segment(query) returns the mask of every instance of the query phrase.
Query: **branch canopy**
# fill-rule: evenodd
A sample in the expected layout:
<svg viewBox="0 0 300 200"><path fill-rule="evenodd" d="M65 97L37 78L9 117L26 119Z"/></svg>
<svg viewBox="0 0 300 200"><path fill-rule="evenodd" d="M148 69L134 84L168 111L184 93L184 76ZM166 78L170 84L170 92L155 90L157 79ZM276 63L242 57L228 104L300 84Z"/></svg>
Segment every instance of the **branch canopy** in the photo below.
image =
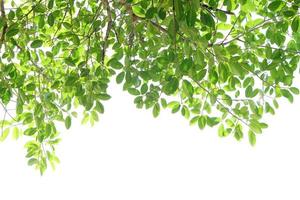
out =
<svg viewBox="0 0 300 200"><path fill-rule="evenodd" d="M82 115L82 123L93 125L104 111L103 101L109 100L108 84L114 80L133 96L136 107L150 109L154 117L158 117L162 109L170 109L172 113L178 113L201 129L216 126L220 137L231 135L239 141L246 135L251 145L256 145L256 136L269 126L261 119L265 113L274 114L278 106L277 98L284 97L292 103L295 95L299 94L299 89L293 86L294 78L298 70L300 50L299 12L300 0L289 1L279 0L168 0L51 0L8 1L0 0L0 103L2 107L1 131L0 140L3 141L10 133L15 139L24 134L28 139L26 145L28 162L43 173L49 164L54 167L59 161L55 153L55 146L60 140L61 135L56 127L58 122L63 122L67 129L71 128L73 119Z"/></svg>

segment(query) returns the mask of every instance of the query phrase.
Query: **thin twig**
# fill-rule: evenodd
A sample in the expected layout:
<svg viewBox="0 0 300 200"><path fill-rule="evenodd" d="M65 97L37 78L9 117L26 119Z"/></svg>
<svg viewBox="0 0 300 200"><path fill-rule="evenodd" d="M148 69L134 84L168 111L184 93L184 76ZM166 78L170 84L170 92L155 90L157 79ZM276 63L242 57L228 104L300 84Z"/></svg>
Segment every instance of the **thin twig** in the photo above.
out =
<svg viewBox="0 0 300 200"><path fill-rule="evenodd" d="M17 121L8 111L6 107L6 105L5 107L1 101L0 103L4 110L7 115L8 113L8 116L12 119L17 122Z"/></svg>
<svg viewBox="0 0 300 200"><path fill-rule="evenodd" d="M235 26L239 18L239 15L234 22L230 30L223 40L220 44L221 45L225 42L234 29Z"/></svg>
<svg viewBox="0 0 300 200"><path fill-rule="evenodd" d="M269 23L266 23L270 21L273 19L268 19L266 20L265 20L259 24L253 27L248 30L247 31L247 33L251 32L260 28L261 28L267 24ZM236 40L237 40L243 36L244 36L244 35L246 32L244 32L237 35L237 36L232 39L228 41L223 43L224 42L217 44L219 45L223 45L223 46L228 44Z"/></svg>
<svg viewBox="0 0 300 200"><path fill-rule="evenodd" d="M231 111L228 107L223 104L219 99L216 99L216 102L222 107L231 115L236 119L244 124L248 127L249 127L250 130L250 128L249 124L242 119ZM212 95L210 91L203 86L197 81L193 80L200 88L204 90L207 94Z"/></svg>
<svg viewBox="0 0 300 200"><path fill-rule="evenodd" d="M227 10L217 9L219 8L214 8L206 4L202 3L200 3L200 6L209 10L217 11L222 12L229 15L236 15L232 12Z"/></svg>

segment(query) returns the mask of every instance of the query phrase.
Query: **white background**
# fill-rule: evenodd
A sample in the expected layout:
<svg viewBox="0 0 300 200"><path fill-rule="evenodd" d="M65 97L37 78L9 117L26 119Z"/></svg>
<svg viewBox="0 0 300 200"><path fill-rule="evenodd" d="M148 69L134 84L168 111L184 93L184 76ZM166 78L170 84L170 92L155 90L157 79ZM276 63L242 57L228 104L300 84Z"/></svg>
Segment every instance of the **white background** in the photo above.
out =
<svg viewBox="0 0 300 200"><path fill-rule="evenodd" d="M45 175L41 177L38 172L27 165L22 141L15 142L10 139L0 144L0 199L7 200L27 199L34 200L41 199L45 200L56 199L121 200L125 199L136 200L195 200L203 199L207 200L220 199L226 200L281 199L296 200L300 199L300 136L299 132L300 104L299 97L292 106L284 100L275 116L266 117L270 127L259 137L256 147L250 147L246 137L243 142L236 142L232 136L222 139L218 137L215 129L206 129L201 131L196 127L190 127L187 121L178 114L172 114L165 109L158 118L154 119L150 111L136 109L131 96L121 90L120 86L114 86L110 90L113 98L105 104L106 113L101 116L101 121L94 127L83 126L74 123L70 131L63 132L63 140L57 150L62 163L57 166L56 171L48 170Z"/></svg>

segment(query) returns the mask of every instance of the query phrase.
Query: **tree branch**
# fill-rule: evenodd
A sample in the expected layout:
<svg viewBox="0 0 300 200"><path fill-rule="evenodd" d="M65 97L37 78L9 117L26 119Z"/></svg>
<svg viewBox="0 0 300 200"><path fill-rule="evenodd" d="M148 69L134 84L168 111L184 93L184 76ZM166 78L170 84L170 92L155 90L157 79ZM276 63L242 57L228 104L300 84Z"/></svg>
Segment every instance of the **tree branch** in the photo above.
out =
<svg viewBox="0 0 300 200"><path fill-rule="evenodd" d="M268 19L266 20L265 20L261 23L251 28L247 31L248 33L258 29L261 28L267 24L269 24L267 23L273 19ZM230 40L226 42L222 42L217 45L226 45L232 42L233 41L240 39L246 32L244 32L237 35L237 36Z"/></svg>
<svg viewBox="0 0 300 200"><path fill-rule="evenodd" d="M230 30L223 40L220 44L221 45L225 42L234 29L235 26L239 18L240 17L237 17L232 26Z"/></svg>
<svg viewBox="0 0 300 200"><path fill-rule="evenodd" d="M8 112L8 110L5 105L1 102L0 103L0 104L4 110L6 114L8 114L9 117L16 122L18 121Z"/></svg>
<svg viewBox="0 0 300 200"><path fill-rule="evenodd" d="M216 101L219 105L223 108L233 117L237 120L241 122L248 127L249 127L250 131L251 130L250 125L245 121L241 118L235 114L226 106L217 98ZM200 88L204 90L207 94L212 95L210 91L203 86L197 81L193 80Z"/></svg>
<svg viewBox="0 0 300 200"><path fill-rule="evenodd" d="M216 8L214 8L206 4L202 3L200 3L200 6L209 10L218 11L218 12L222 12L229 15L235 15L233 12L229 11Z"/></svg>

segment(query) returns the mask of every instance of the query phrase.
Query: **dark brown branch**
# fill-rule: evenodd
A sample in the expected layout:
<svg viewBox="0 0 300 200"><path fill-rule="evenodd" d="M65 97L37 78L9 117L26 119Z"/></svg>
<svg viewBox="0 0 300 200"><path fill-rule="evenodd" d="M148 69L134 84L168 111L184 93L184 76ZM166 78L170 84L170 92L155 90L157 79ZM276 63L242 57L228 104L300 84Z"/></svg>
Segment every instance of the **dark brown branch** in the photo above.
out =
<svg viewBox="0 0 300 200"><path fill-rule="evenodd" d="M166 28L163 27L155 22L150 20L150 22L152 25L156 27L163 32L167 33L168 32ZM142 19L143 19L143 18L142 17Z"/></svg>
<svg viewBox="0 0 300 200"><path fill-rule="evenodd" d="M202 3L200 3L200 6L209 10L218 11L218 12L222 12L229 15L235 15L233 12L229 11L216 8L214 8L206 4Z"/></svg>
<svg viewBox="0 0 300 200"><path fill-rule="evenodd" d="M132 6L128 3L125 1L127 0L120 0L120 4L124 6L125 6L125 8L128 13L131 17L132 18L132 22L135 23L139 17L134 14L132 8Z"/></svg>

